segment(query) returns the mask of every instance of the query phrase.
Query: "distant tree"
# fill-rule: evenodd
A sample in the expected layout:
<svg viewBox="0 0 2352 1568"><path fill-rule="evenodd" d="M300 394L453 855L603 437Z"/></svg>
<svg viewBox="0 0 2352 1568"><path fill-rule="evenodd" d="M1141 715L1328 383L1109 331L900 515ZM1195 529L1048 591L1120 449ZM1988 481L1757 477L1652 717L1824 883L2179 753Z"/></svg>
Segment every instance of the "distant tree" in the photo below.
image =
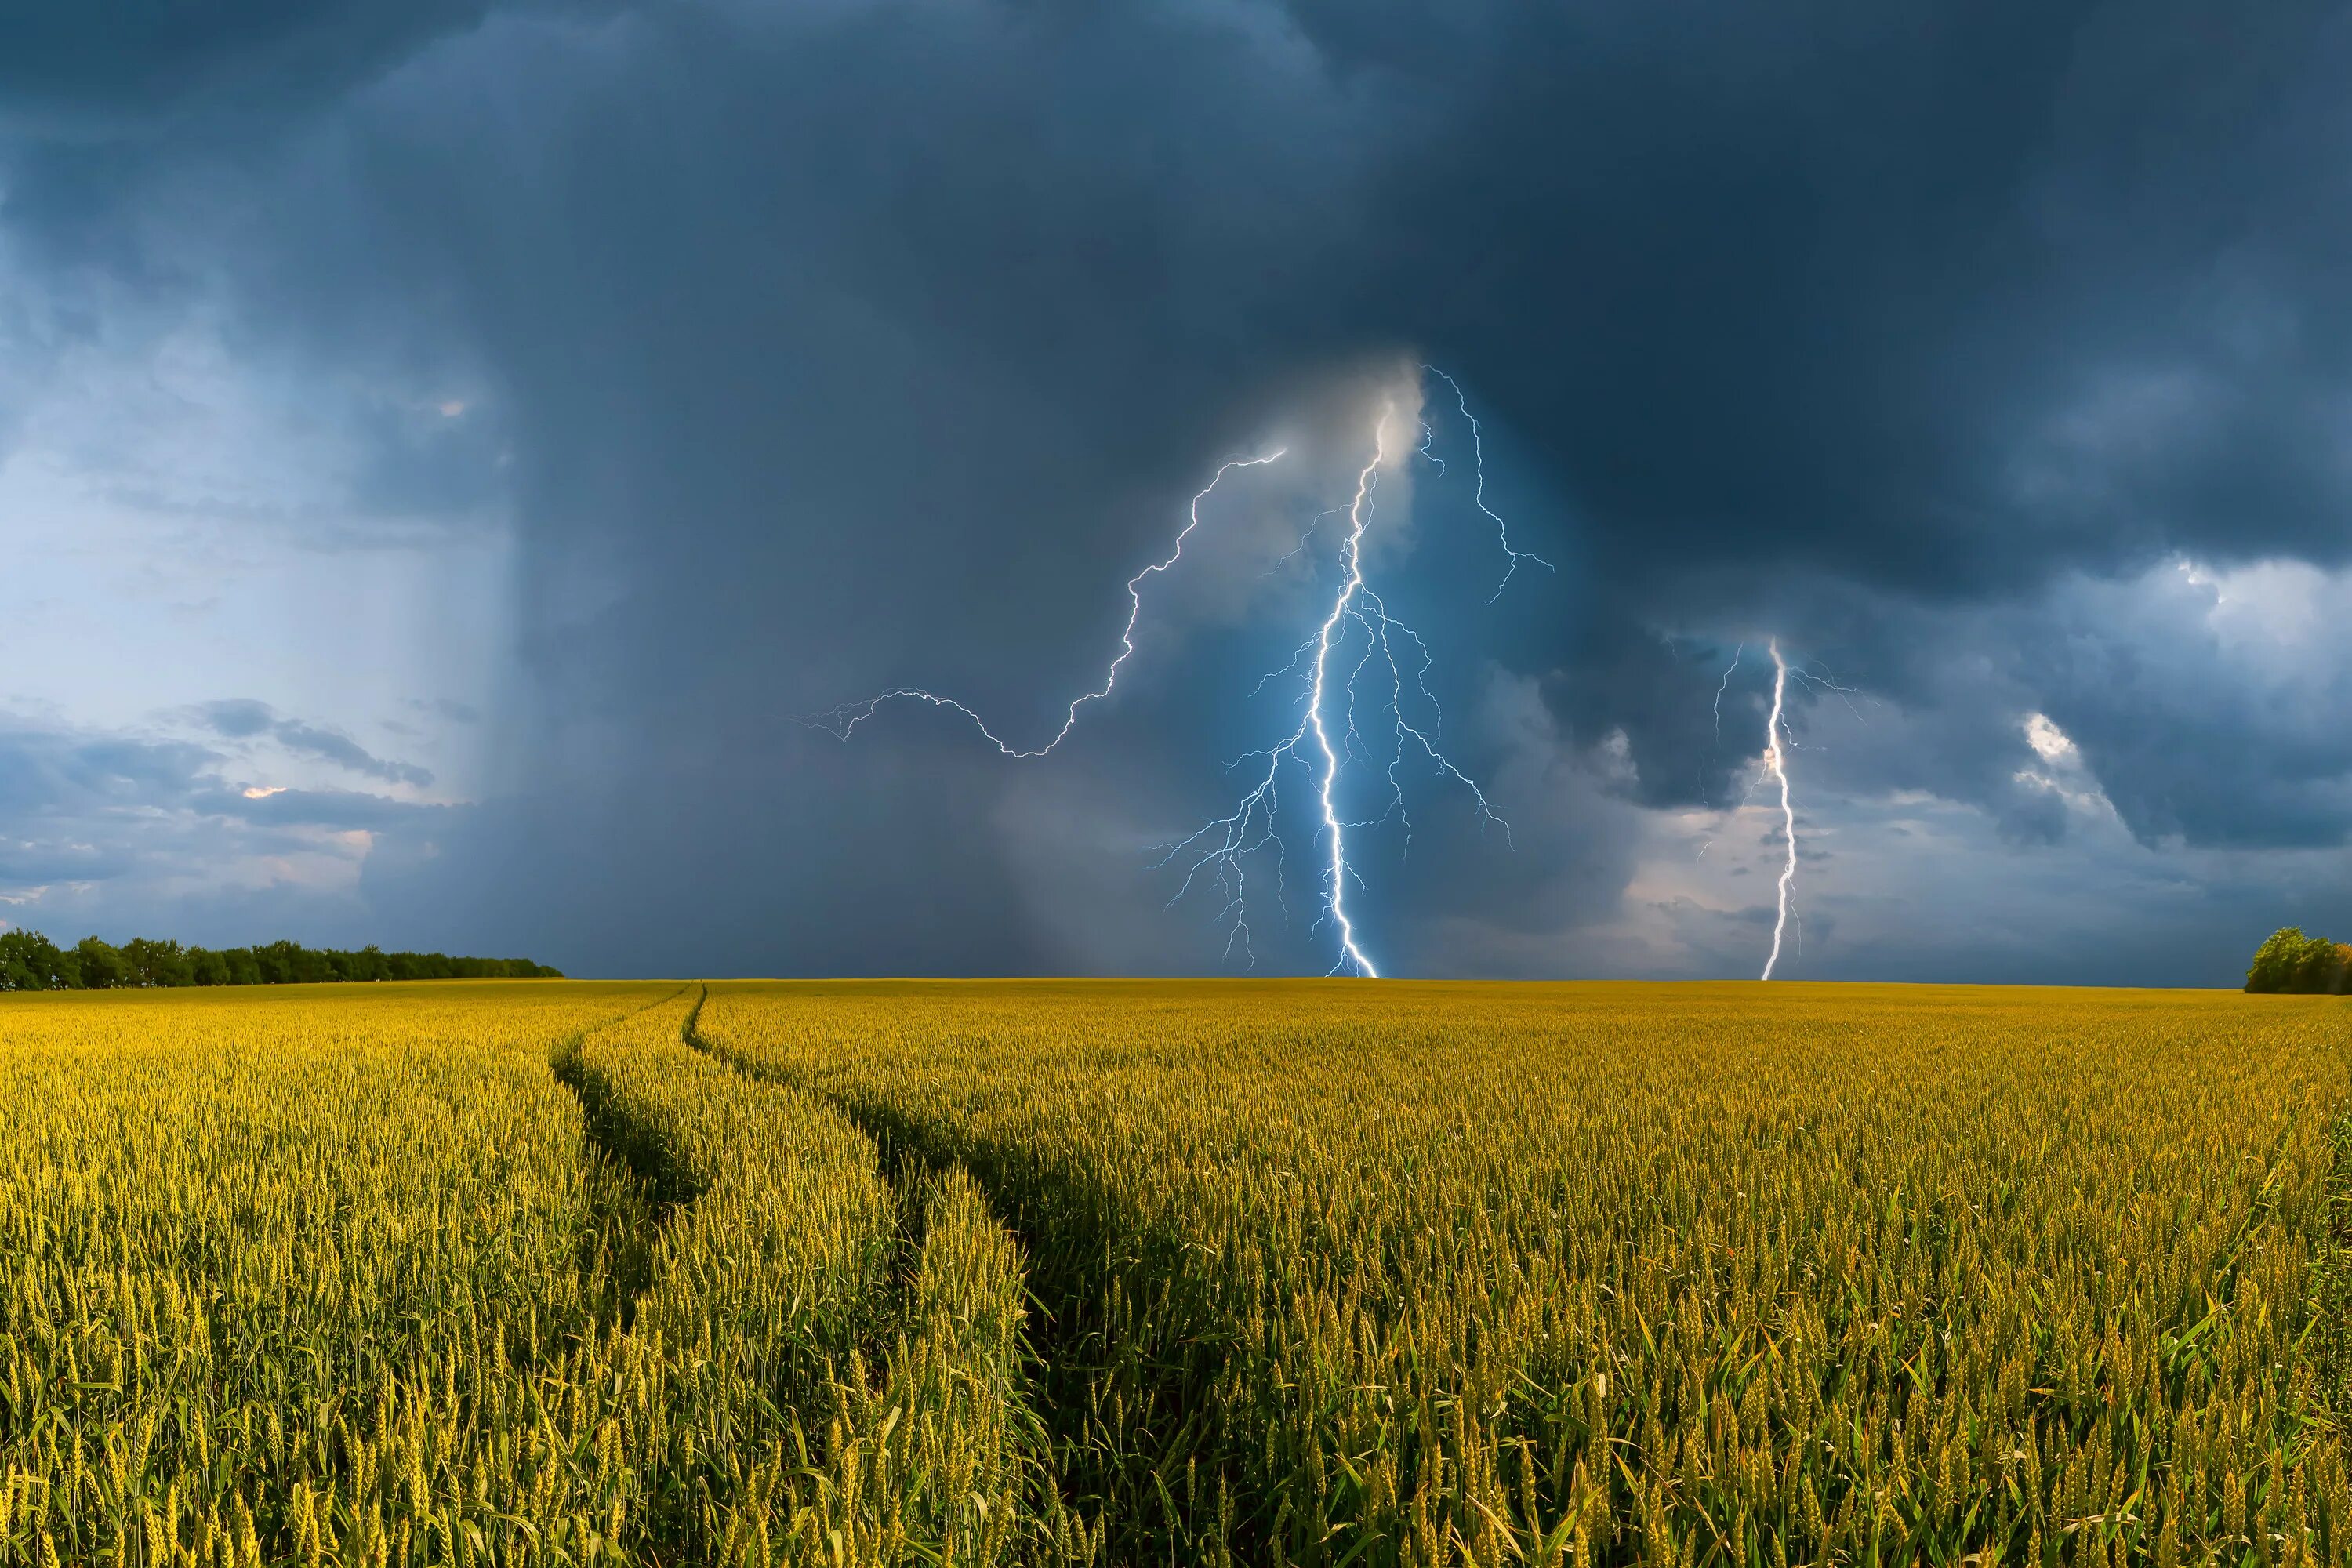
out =
<svg viewBox="0 0 2352 1568"><path fill-rule="evenodd" d="M2244 990L2258 993L2343 994L2352 984L2352 948L2320 937L2307 936L2300 928L2289 927L2277 931L2260 946L2248 971Z"/></svg>
<svg viewBox="0 0 2352 1568"><path fill-rule="evenodd" d="M88 936L78 942L75 952L79 972L79 984L83 989L116 988L131 983L131 970L118 950L96 936Z"/></svg>
<svg viewBox="0 0 2352 1568"><path fill-rule="evenodd" d="M397 979L502 978L562 978L562 971L524 959L455 957L441 953L386 952L372 944L356 951L307 948L287 940L255 948L209 950L163 939L133 938L119 950L93 935L63 951L37 931L0 930L0 992L60 989L383 981Z"/></svg>
<svg viewBox="0 0 2352 1568"><path fill-rule="evenodd" d="M2339 989L2340 963L2336 944L2327 939L2314 936L2306 939L2295 956L2294 991L2304 994L2329 994Z"/></svg>
<svg viewBox="0 0 2352 1568"><path fill-rule="evenodd" d="M2244 990L2250 993L2278 993L2291 989L2295 963L2305 940L2301 928L2291 927L2279 929L2259 947L2247 973Z"/></svg>
<svg viewBox="0 0 2352 1568"><path fill-rule="evenodd" d="M38 931L11 931L0 933L0 990L42 990L66 988L78 981L79 970L57 946Z"/></svg>
<svg viewBox="0 0 2352 1568"><path fill-rule="evenodd" d="M192 983L188 954L176 941L139 938L125 943L120 952L128 972L126 984L147 987L187 985Z"/></svg>

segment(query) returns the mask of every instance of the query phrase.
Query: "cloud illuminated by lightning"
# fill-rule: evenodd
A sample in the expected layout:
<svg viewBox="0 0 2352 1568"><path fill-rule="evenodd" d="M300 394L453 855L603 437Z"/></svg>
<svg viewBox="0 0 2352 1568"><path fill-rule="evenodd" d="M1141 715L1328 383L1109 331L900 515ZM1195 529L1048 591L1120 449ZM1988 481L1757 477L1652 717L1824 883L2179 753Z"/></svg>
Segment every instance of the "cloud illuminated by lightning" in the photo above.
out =
<svg viewBox="0 0 2352 1568"><path fill-rule="evenodd" d="M1438 748L1444 715L1427 682L1433 658L1420 634L1393 616L1366 577L1362 547L1374 517L1379 473L1396 456L1390 431L1398 412L1393 400L1383 406L1373 434L1373 455L1359 472L1350 503L1317 515L1281 565L1307 552L1323 518L1345 514L1349 525L1338 554L1341 577L1322 619L1285 666L1260 680L1257 690L1289 675L1300 678L1299 707L1291 731L1273 745L1245 753L1232 765L1264 764L1233 812L1162 847L1160 866L1181 865L1183 875L1170 905L1206 884L1223 895L1213 920L1224 930L1226 952L1254 962L1248 896L1249 860L1272 849L1278 900L1286 849L1279 818L1286 770L1298 769L1315 799L1315 837L1322 861L1318 929L1328 918L1336 931L1339 955L1329 973L1380 977L1347 902L1349 884L1365 885L1346 845L1349 829L1370 829L1394 817L1403 828L1408 854L1412 834L1402 769L1412 755L1423 757L1438 775L1467 788L1482 821L1509 830L1475 782ZM807 720L845 740L886 704L907 700L955 710L1009 758L1034 759L1051 753L1074 729L1083 707L1108 698L1133 647L1145 580L1175 567L1201 519L1200 507L1232 469L1270 464L1284 453L1227 461L1197 496L1169 554L1129 579L1129 614L1102 684L1072 700L1055 734L1040 745L1023 747L1005 741L966 704L923 688L897 688ZM1551 564L1511 544L1504 521L1484 500L1483 437L1458 384L1433 367L1424 367L1452 388L1471 435L1477 478L1474 504L1495 523L1507 564L1498 595L1522 560ZM1387 784L1383 808L1369 821L1350 821L1341 812L1343 776L1351 761L1375 767ZM1360 704L1369 701L1388 731L1384 760L1360 723ZM1443 472L1427 425L1418 452Z"/></svg>
<svg viewBox="0 0 2352 1568"><path fill-rule="evenodd" d="M1363 543L1374 515L1379 472L1391 461L1390 430L1398 410L1386 405L1375 427L1374 454L1359 473L1340 552L1341 579L1328 614L1284 668L1269 673L1257 687L1302 670L1301 712L1294 730L1276 743L1237 759L1265 764L1233 813L1166 847L1163 861L1183 860L1186 872L1172 904L1205 878L1225 895L1217 917L1227 926L1227 951L1251 952L1245 857L1271 847L1277 857L1277 889L1283 852L1277 825L1283 769L1290 763L1304 769L1315 792L1325 863L1320 878L1323 913L1337 929L1340 953L1330 972L1379 977L1346 906L1348 883L1364 881L1345 848L1348 829L1373 827L1393 816L1404 829L1409 852L1412 830L1401 774L1409 742L1438 774L1468 789L1482 820L1510 831L1476 783L1438 748L1444 715L1425 679L1433 660L1423 638L1391 615L1363 573ZM1373 711L1385 714L1391 736L1383 773L1388 788L1381 816L1352 822L1340 816L1337 793L1342 771L1350 759L1379 763L1357 720L1364 677L1371 670L1386 671L1386 687ZM1335 732L1332 659L1352 633L1360 631L1363 646L1344 682L1344 720ZM1398 649L1408 642L1416 658L1409 683ZM1408 699L1429 716L1420 723L1406 715ZM1418 451L1436 462L1425 438ZM1302 750L1312 738L1313 756Z"/></svg>

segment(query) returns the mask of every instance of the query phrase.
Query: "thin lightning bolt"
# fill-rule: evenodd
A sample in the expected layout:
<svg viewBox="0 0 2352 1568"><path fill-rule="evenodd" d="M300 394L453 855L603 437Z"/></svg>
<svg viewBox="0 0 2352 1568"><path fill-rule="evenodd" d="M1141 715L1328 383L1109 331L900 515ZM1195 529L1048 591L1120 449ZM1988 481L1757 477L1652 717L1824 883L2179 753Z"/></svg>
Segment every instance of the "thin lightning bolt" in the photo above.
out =
<svg viewBox="0 0 2352 1568"><path fill-rule="evenodd" d="M1530 552L1517 550L1510 545L1506 521L1487 506L1484 499L1483 443L1480 424L1470 410L1462 388L1449 374L1425 363L1421 368L1443 381L1455 395L1459 410L1470 428L1474 447L1475 503L1479 510L1495 522L1507 562L1506 573L1487 604L1494 605L1500 597L1522 560L1531 561L1556 574L1558 569L1548 561ZM1426 440L1422 450L1428 456Z"/></svg>
<svg viewBox="0 0 2352 1568"><path fill-rule="evenodd" d="M1718 749L1721 742L1721 703L1744 654L1744 642L1736 645L1734 657L1724 672L1713 701L1714 734ZM1711 802L1707 802L1704 765L1697 775L1703 800L1712 811ZM1695 858L1702 859L1714 842L1712 835L1701 843ZM1737 809L1742 809L1752 797L1754 784L1752 780L1748 791Z"/></svg>
<svg viewBox="0 0 2352 1568"><path fill-rule="evenodd" d="M1778 780L1787 855L1778 882L1778 910L1771 951L1759 979L1769 982L1781 953L1783 934L1789 918L1791 889L1798 861L1795 821L1785 760L1784 702L1789 669L1774 639L1768 645L1775 669L1772 701L1767 725L1767 745L1764 754L1765 769Z"/></svg>
<svg viewBox="0 0 2352 1568"><path fill-rule="evenodd" d="M1719 744L1721 737L1721 702L1733 675L1738 667L1744 649L1744 642L1736 646L1734 658L1726 668L1714 700L1714 729L1717 741Z"/></svg>
<svg viewBox="0 0 2352 1568"><path fill-rule="evenodd" d="M1192 498L1186 524L1176 536L1170 555L1141 569L1126 583L1131 609L1119 638L1119 651L1108 665L1103 685L1071 700L1060 728L1044 745L1032 749L1019 749L997 736L976 711L959 701L919 688L894 688L859 703L846 704L807 721L832 731L843 742L886 703L906 699L961 713L1004 755L1017 759L1037 759L1054 751L1076 726L1080 708L1110 696L1119 669L1134 651L1133 637L1141 608L1140 589L1146 578L1167 572L1181 559L1186 540L1200 524L1200 505L1233 469L1269 465L1286 454L1283 447L1260 457L1233 459L1222 465L1206 486Z"/></svg>

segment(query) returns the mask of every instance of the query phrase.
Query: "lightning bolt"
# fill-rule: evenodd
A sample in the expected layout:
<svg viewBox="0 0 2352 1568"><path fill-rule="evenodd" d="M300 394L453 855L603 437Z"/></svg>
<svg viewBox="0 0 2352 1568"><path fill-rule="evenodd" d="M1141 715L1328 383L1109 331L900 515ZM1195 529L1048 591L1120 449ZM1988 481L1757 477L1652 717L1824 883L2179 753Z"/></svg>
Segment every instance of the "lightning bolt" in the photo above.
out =
<svg viewBox="0 0 2352 1568"><path fill-rule="evenodd" d="M1509 542L1507 524L1484 500L1483 439L1481 426L1468 406L1463 389L1449 374L1425 363L1421 368L1443 381L1454 392L1460 413L1469 426L1473 442L1475 482L1474 499L1476 509L1494 522L1507 559L1506 573L1487 602L1490 606L1500 598L1521 561L1532 561L1557 574L1557 567L1540 556L1514 549ZM1422 452L1437 462L1423 442Z"/></svg>
<svg viewBox="0 0 2352 1568"><path fill-rule="evenodd" d="M1328 919L1337 933L1338 957L1328 973L1380 978L1348 903L1349 888L1368 885L1349 855L1347 834L1398 819L1409 854L1412 829L1402 774L1409 746L1425 757L1438 774L1467 789L1484 825L1510 829L1475 781L1439 749L1444 714L1427 682L1433 658L1420 634L1391 614L1364 573L1363 545L1374 516L1379 473L1390 458L1389 427L1397 407L1384 404L1374 431L1372 456L1359 471L1350 503L1318 514L1275 570L1306 552L1324 519L1345 514L1348 527L1338 553L1341 577L1327 611L1285 667L1262 677L1255 692L1288 675L1302 679L1296 722L1283 739L1235 759L1228 772L1260 763L1234 810L1163 846L1156 866L1184 868L1170 907L1205 884L1223 895L1213 922L1224 928L1225 952L1255 963L1249 902L1249 862L1262 851L1273 850L1277 900L1287 853L1280 824L1286 773L1302 773L1315 802L1316 839L1322 858L1317 930ZM957 711L1008 758L1045 757L1073 731L1085 705L1108 698L1133 647L1145 582L1180 563L1186 541L1201 523L1200 506L1234 468L1268 465L1286 454L1278 451L1226 462L1192 501L1188 521L1165 558L1144 567L1127 582L1131 609L1102 684L1071 701L1059 729L1041 745L1022 748L1002 738L970 706L924 688L898 687L804 720L845 739L886 705L906 700ZM1373 710L1386 717L1391 736L1383 773L1389 792L1380 815L1366 822L1347 819L1340 805L1342 774L1350 760L1383 766L1359 724L1358 710L1367 671L1385 671L1386 689ZM1433 367L1424 367L1452 388L1470 430L1476 467L1475 506L1495 523L1507 565L1496 598L1521 561L1551 563L1511 545L1504 521L1484 500L1482 436L1457 383ZM1426 424L1418 453L1444 473ZM1348 665L1349 646L1360 631L1363 647ZM1378 693L1381 676L1374 673L1368 686Z"/></svg>
<svg viewBox="0 0 2352 1568"><path fill-rule="evenodd" d="M1868 723L1853 701L1855 690L1838 682L1833 672L1822 673L1787 662L1775 637L1767 642L1774 671L1771 701L1766 722L1765 747L1758 768L1738 805L1729 808L1735 816L1753 802L1757 791L1768 779L1778 784L1786 852L1777 888L1777 915L1771 949L1760 978L1769 981L1781 955L1785 933L1793 911L1793 883L1798 867L1798 852L1787 753L1797 745L1786 716L1786 699L1790 679L1837 695L1859 722ZM1716 731L1720 738L1721 702L1744 652L1744 643L1738 647L1715 696ZM1799 950L1802 948L1802 921L1799 916L1797 929ZM1712 837L1700 846L1700 858L1712 845Z"/></svg>
<svg viewBox="0 0 2352 1568"><path fill-rule="evenodd" d="M1736 646L1733 658L1725 669L1713 701L1714 736L1718 749L1721 742L1721 703L1744 655L1744 641ZM1707 795L1704 763L1696 773L1703 802L1711 812L1714 808ZM1701 842L1694 858L1702 860L1715 840L1712 835ZM1752 780L1748 790L1734 811L1742 810L1752 797L1755 785Z"/></svg>
<svg viewBox="0 0 2352 1568"><path fill-rule="evenodd" d="M1256 689L1303 668L1300 717L1291 732L1270 747L1244 754L1232 766L1255 762L1264 764L1234 812L1165 847L1161 865L1189 856L1184 877L1170 904L1181 900L1204 877L1225 894L1217 918L1227 923L1227 954L1237 946L1251 958L1245 857L1268 847L1276 848L1278 893L1283 853L1276 826L1285 764L1303 768L1314 791L1325 860L1321 874L1322 914L1339 932L1339 956L1328 973L1378 978L1381 971L1365 949L1345 900L1349 885L1365 886L1348 853L1346 834L1396 818L1403 828L1408 854L1413 831L1400 774L1410 742L1441 775L1469 791L1482 823L1511 831L1475 782L1438 748L1444 714L1426 680L1433 658L1420 634L1392 616L1362 571L1363 542L1375 516L1378 475L1389 459L1388 430L1396 409L1384 405L1375 428L1373 455L1359 472L1340 551L1341 580L1323 620L1284 666L1261 679ZM1385 712L1391 737L1384 773L1389 792L1380 817L1352 822L1341 816L1337 795L1341 772L1351 758L1378 763L1357 720L1360 681L1376 662L1386 673L1386 696L1376 711ZM1345 721L1334 727L1334 661L1353 628L1363 632L1363 647L1343 682ZM1408 694L1427 709L1427 721L1418 723L1405 715ZM1419 454L1443 469L1425 425ZM1398 649L1407 643L1416 657L1409 682ZM1504 535L1506 556L1535 558L1512 548Z"/></svg>
<svg viewBox="0 0 2352 1568"><path fill-rule="evenodd" d="M1778 910L1771 950L1759 979L1769 982L1781 953L1784 931L1790 914L1791 891L1798 863L1796 827L1785 757L1784 704L1789 668L1774 638L1768 644L1775 672L1771 704L1767 721L1766 747L1763 755L1764 770L1778 782L1786 847L1785 861L1778 880Z"/></svg>
<svg viewBox="0 0 2352 1568"><path fill-rule="evenodd" d="M1736 646L1734 657L1723 674L1713 705L1715 736L1719 745L1721 737L1721 703L1733 675L1737 670L1744 653L1744 642Z"/></svg>
<svg viewBox="0 0 2352 1568"><path fill-rule="evenodd" d="M1318 796L1325 832L1330 848L1326 881L1328 911L1338 929L1344 963L1350 961L1366 978L1378 978L1378 970L1358 944L1354 927L1345 908L1346 882L1351 871L1345 856L1344 826L1336 813L1333 796L1340 764L1328 736L1324 716L1326 678L1334 635L1360 592L1366 592L1361 571L1361 542L1369 518L1368 508L1379 465L1385 456L1384 440L1388 410L1384 408L1381 426L1376 432L1374 457L1360 473L1355 499L1349 509L1349 531L1342 547L1343 578L1341 589L1319 631L1307 712L1324 763Z"/></svg>
<svg viewBox="0 0 2352 1568"><path fill-rule="evenodd" d="M1062 724L1051 739L1034 749L1017 748L997 736L977 711L961 702L921 688L894 688L860 702L845 704L807 720L845 741L884 705L898 700L914 700L961 713L1005 756L1016 759L1034 759L1051 753L1075 728L1081 707L1108 698L1115 689L1118 670L1135 651L1133 638L1141 608L1141 587L1147 578L1168 572L1181 561L1187 538L1201 525L1200 506L1233 469L1270 465L1286 455L1286 449L1280 447L1262 457L1230 459L1218 468L1208 484L1192 498L1186 524L1177 534L1169 555L1142 568L1125 584L1131 607L1119 638L1119 651L1109 662L1102 686L1081 694L1069 703Z"/></svg>

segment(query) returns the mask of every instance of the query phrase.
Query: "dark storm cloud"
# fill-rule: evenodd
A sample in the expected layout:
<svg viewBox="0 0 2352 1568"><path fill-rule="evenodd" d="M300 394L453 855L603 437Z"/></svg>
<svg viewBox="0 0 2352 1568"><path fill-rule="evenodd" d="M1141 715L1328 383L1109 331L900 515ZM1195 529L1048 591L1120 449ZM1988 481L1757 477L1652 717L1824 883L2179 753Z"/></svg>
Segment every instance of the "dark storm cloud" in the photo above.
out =
<svg viewBox="0 0 2352 1568"><path fill-rule="evenodd" d="M196 39L158 24L118 61L48 37L40 102L114 126L114 141L24 141L1 218L52 259L152 264L128 216L192 169L257 195L191 242L249 281L252 331L320 353L362 330L480 373L497 413L480 425L388 420L373 437L383 504L472 508L504 485L520 530L520 639L540 701L506 736L530 803L467 819L477 849L384 872L385 899L511 899L518 930L552 921L588 967L668 931L677 969L1049 967L1074 950L1038 921L1038 863L1007 837L1008 772L959 735L915 724L852 753L784 720L895 680L953 680L973 701L1042 718L1116 633L1117 591L1210 465L1260 440L1326 378L1409 351L1454 371L1487 417L1515 520L1562 574L1517 584L1493 628L1507 668L1540 680L1563 753L1585 756L1611 794L1654 808L1718 801L1750 744L1717 738L1710 704L1732 640L1770 630L1904 711L1905 756L1856 752L1855 769L1982 806L2021 845L2063 836L2019 725L2042 710L2075 739L2125 821L2152 843L2326 843L2352 814L2321 712L2245 717L2222 670L2137 683L2069 641L2069 584L2140 573L2177 551L2210 562L2346 559L2347 378L2347 17L2337 6L2169 4L1736 8L1726 5L646 7L594 16L287 8ZM255 79L326 86L276 154L146 138L121 107L167 71L191 100ZM1502 899L1530 929L1605 910L1631 872L1559 826L1545 854L1610 870ZM1215 707L1163 686L1139 755L1237 749ZM1074 833L1127 832L1129 773L1082 753ZM266 714L253 730L364 773L393 768L337 737ZM1420 869L1429 908L1467 909L1491 883ZM1962 668L1989 651L1995 678L1973 703Z"/></svg>
<svg viewBox="0 0 2352 1568"><path fill-rule="evenodd" d="M446 817L451 808L406 803L356 791L233 787L219 771L229 760L213 748L184 742L80 732L0 719L0 819L14 825L61 823L69 836L93 832L92 825L111 819L125 823L184 816L232 818L258 825L343 830L379 828ZM233 716L219 730L234 736L238 702L210 705ZM110 865L120 857L81 847ZM271 732L268 725L246 734Z"/></svg>
<svg viewBox="0 0 2352 1568"><path fill-rule="evenodd" d="M102 849L94 845L32 839L0 841L0 886L18 886L65 881L99 881L121 875L135 862L126 848Z"/></svg>
<svg viewBox="0 0 2352 1568"><path fill-rule="evenodd" d="M325 761L343 769L387 782L425 786L434 781L430 772L415 764L379 758L346 735L297 720L279 717L269 705L252 699L230 699L203 704L195 710L198 721L218 735L236 740L268 739L292 754Z"/></svg>
<svg viewBox="0 0 2352 1568"><path fill-rule="evenodd" d="M2347 122L2333 81L2347 41L2336 11L2286 8L2242 36L2224 7L1994 6L1903 12L1832 6L1769 13L1673 5L1628 12L1517 13L1506 66L1459 98L1445 132L1417 150L1394 231L1422 233L1431 275L1447 250L1480 259L1475 300L1438 285L1423 315L1581 499L1611 523L1601 547L1644 563L1692 543L1773 567L1799 563L1937 595L2031 580L2061 562L2105 566L2179 545L2244 557L2280 548L2343 551L2344 472L2309 434L2336 427L2346 345L2339 294L2321 279L2347 248L2335 162Z"/></svg>
<svg viewBox="0 0 2352 1568"><path fill-rule="evenodd" d="M268 704L250 699L228 699L205 704L199 711L199 718L217 733L229 738L245 739L265 734L272 730L278 722L274 710Z"/></svg>
<svg viewBox="0 0 2352 1568"><path fill-rule="evenodd" d="M53 116L50 130L103 135L150 121L163 110L192 101L217 106L225 99L247 109L278 100L313 100L368 76L436 33L477 20L486 8L481 0L429 0L421 4L386 5L372 0L223 0L194 6L175 0L134 0L101 6L45 5L39 0L11 0L0 8L0 101L12 110Z"/></svg>
<svg viewBox="0 0 2352 1568"><path fill-rule="evenodd" d="M217 786L218 754L205 748L181 742L79 733L10 722L0 728L0 891L26 885L109 880L140 868L156 844L158 824L173 820L184 822Z"/></svg>
<svg viewBox="0 0 2352 1568"><path fill-rule="evenodd" d="M430 772L416 765L377 758L346 736L294 721L282 721L270 731L272 740L291 752L320 758L348 770L391 782L424 786L433 782Z"/></svg>
<svg viewBox="0 0 2352 1568"><path fill-rule="evenodd" d="M402 409L378 405L368 409L354 432L366 458L353 486L355 502L371 513L401 518L467 518L492 506L501 494L498 478L503 437L491 423L477 416L469 418L463 401L451 400L437 407Z"/></svg>
<svg viewBox="0 0 2352 1568"><path fill-rule="evenodd" d="M438 855L438 841L469 808L423 806L344 791L248 791L227 783L219 770L231 760L208 746L68 729L0 713L0 928L29 927L68 941L91 931L118 942L144 933L220 945L269 940L292 929L320 941L410 940L435 928L430 921L388 928L385 911L368 908L355 894L362 858L399 866Z"/></svg>
<svg viewBox="0 0 2352 1568"><path fill-rule="evenodd" d="M417 827L447 818L456 808L403 802L359 791L280 789L263 795L248 795L242 791L215 790L191 795L187 805L200 814L232 818L262 826L311 827L340 831Z"/></svg>
<svg viewBox="0 0 2352 1568"><path fill-rule="evenodd" d="M2213 623L2224 598L2219 587L2169 569L2123 584L2068 581L2025 600L1899 619L1883 615L1868 634L1884 674L1877 683L1909 716L1857 779L1987 803L2012 832L2052 833L2049 795L2014 775L2041 767L2018 720L2043 713L2079 751L2084 766L2136 837L2150 847L2171 843L2244 848L2312 848L2342 845L2352 829L2352 736L2337 720L2352 698L2352 638L2329 611L2321 582L2323 624L2273 639L2229 636ZM2252 597L2251 628L2276 630L2303 614L2294 584L2256 581L2237 590Z"/></svg>
<svg viewBox="0 0 2352 1568"><path fill-rule="evenodd" d="M177 742L146 742L110 736L79 735L9 722L0 715L0 818L19 825L47 818L72 818L103 810L137 810L176 805L220 759L206 748Z"/></svg>

